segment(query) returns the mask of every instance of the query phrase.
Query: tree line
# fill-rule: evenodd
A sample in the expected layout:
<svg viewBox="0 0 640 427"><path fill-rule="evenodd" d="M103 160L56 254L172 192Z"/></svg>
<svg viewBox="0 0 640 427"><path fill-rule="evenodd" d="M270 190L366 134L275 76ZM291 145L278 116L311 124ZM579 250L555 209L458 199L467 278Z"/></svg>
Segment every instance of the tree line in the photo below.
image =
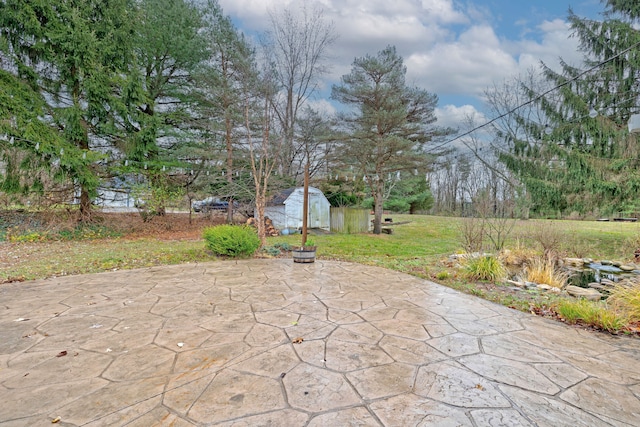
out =
<svg viewBox="0 0 640 427"><path fill-rule="evenodd" d="M168 199L176 194L198 195L213 194L229 199L228 221L232 221L233 200L249 200L260 216L270 194L278 188L300 183L305 165L314 173L321 171L354 169L367 180L368 193L374 200L378 232L384 197L388 196L385 174L420 169L422 174L432 158L425 148L431 140L448 132L435 126L436 95L406 85L403 59L392 45L375 54L355 59L352 69L333 90L333 98L345 106L338 118L329 118L310 107L321 78L329 69L328 55L338 36L332 23L324 17L322 10L305 6L270 11L270 29L255 42L240 32L215 0L196 3L182 0L46 1L8 0L0 3L0 132L3 166L0 189L11 202L77 195L81 220L90 221L97 190L107 182L142 188L149 214L161 212Z"/></svg>
<svg viewBox="0 0 640 427"><path fill-rule="evenodd" d="M80 220L90 221L99 186L111 183L136 189L150 215L160 213L172 197L215 195L229 200L228 221L232 220L234 200L248 202L260 216L271 194L281 188L300 184L305 166L323 181L323 188L334 204L369 203L375 212L374 231L379 233L383 208L414 212L434 206L432 212L464 214L478 202L489 215L543 215L550 213L639 210L636 202L639 189L637 137L625 129L630 116L640 111L638 6L631 0L605 0L605 20L583 19L570 12L569 21L591 71L562 62L560 72L542 64L542 73L531 72L485 90L490 115L496 119L484 134L472 133L462 139L465 149L458 152L444 143L456 131L436 125L437 95L406 84L404 62L393 45L355 59L351 69L331 90L331 98L342 106L333 118L311 108L321 80L330 68L329 55L339 35L320 9L305 6L270 11L270 30L254 40L241 33L215 0L193 3L183 0L44 1L8 0L0 3L0 145L2 152L0 189L7 204L78 199ZM460 123L462 129L476 124Z"/></svg>

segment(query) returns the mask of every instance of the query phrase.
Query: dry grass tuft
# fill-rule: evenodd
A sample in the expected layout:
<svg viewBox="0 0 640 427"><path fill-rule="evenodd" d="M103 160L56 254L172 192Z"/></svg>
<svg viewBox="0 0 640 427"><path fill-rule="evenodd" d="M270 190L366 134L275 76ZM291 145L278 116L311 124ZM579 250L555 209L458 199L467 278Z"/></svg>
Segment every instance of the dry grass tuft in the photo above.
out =
<svg viewBox="0 0 640 427"><path fill-rule="evenodd" d="M508 249L504 249L500 254L500 259L504 265L509 266L515 266L520 267L527 264L528 261L539 256L539 252L525 245L518 239L515 243L512 248Z"/></svg>
<svg viewBox="0 0 640 427"><path fill-rule="evenodd" d="M608 303L617 311L623 313L628 316L631 322L640 322L640 284L637 283L632 286L617 286L608 299Z"/></svg>
<svg viewBox="0 0 640 427"><path fill-rule="evenodd" d="M566 284L568 277L568 273L558 270L555 262L552 256L548 256L546 257L537 257L530 260L524 270L524 276L527 281L539 284L546 284L553 287L559 288L563 288Z"/></svg>

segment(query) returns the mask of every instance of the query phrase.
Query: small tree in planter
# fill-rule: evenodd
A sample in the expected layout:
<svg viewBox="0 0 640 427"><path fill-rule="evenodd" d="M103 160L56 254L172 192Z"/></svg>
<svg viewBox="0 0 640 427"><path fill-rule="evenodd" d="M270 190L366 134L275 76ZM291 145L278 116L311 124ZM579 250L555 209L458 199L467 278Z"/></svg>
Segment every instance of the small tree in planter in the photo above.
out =
<svg viewBox="0 0 640 427"><path fill-rule="evenodd" d="M313 238L308 238L301 246L292 248L293 259L295 263L313 263L315 260L316 251L317 247Z"/></svg>

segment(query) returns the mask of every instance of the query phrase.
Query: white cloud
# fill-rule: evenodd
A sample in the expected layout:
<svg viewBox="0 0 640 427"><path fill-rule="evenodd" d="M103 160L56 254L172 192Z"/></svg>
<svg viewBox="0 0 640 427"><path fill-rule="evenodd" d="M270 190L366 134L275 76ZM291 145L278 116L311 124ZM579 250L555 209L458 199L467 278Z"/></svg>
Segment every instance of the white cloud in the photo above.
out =
<svg viewBox="0 0 640 427"><path fill-rule="evenodd" d="M312 100L307 103L312 109L316 111L321 115L325 117L329 117L333 115L337 112L335 106L325 99L321 99L317 100Z"/></svg>
<svg viewBox="0 0 640 427"><path fill-rule="evenodd" d="M517 72L517 61L502 48L501 43L491 27L483 25L472 27L460 35L459 39L452 42L445 41L437 44L430 50L415 53L406 58L409 77L417 82L422 86L435 93L462 94L473 96L479 96L485 88L497 79L501 79Z"/></svg>
<svg viewBox="0 0 640 427"><path fill-rule="evenodd" d="M568 22L558 19L551 21L544 21L536 28L541 35L541 42L525 39L513 42L505 42L505 49L518 57L520 68L523 69L539 66L541 61L553 68L558 68L560 58L570 64L577 65L581 64L582 56L578 49L578 39L570 37L571 31Z"/></svg>
<svg viewBox="0 0 640 427"><path fill-rule="evenodd" d="M489 1L476 0L466 4L453 0L303 0L308 5L321 5L324 9L326 18L334 23L340 37L331 52L332 63L331 72L321 86L326 95L329 87L350 71L354 58L377 53L388 45L394 45L405 60L408 84L422 87L439 95L441 99L460 95L467 96L476 107L448 105L439 110L448 117L459 117L459 112L479 108L483 91L495 83L523 72L528 68L538 66L541 60L555 68L560 57L572 64L578 65L582 56L577 50L577 40L569 37L570 31L566 20L554 19L535 22L536 16L518 16L513 19L525 18L527 25L520 34L508 38L498 25L510 17L502 17L502 10L491 10ZM252 31L264 32L269 26L268 11L301 4L301 0L219 0L224 12L237 19L241 25ZM325 107L332 107L326 102Z"/></svg>
<svg viewBox="0 0 640 427"><path fill-rule="evenodd" d="M485 115L473 106L468 104L463 106L447 105L442 107L436 108L437 126L457 128L462 132L469 130L470 127L474 127L486 123L487 120Z"/></svg>

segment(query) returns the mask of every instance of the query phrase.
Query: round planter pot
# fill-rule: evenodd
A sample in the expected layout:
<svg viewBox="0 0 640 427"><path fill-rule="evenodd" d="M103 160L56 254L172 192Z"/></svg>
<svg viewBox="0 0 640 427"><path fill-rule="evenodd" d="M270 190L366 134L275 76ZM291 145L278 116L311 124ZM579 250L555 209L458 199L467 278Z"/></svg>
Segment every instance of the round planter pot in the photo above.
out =
<svg viewBox="0 0 640 427"><path fill-rule="evenodd" d="M292 250L293 260L296 263L313 263L315 260L316 251L316 247L305 247L303 248L299 247Z"/></svg>

